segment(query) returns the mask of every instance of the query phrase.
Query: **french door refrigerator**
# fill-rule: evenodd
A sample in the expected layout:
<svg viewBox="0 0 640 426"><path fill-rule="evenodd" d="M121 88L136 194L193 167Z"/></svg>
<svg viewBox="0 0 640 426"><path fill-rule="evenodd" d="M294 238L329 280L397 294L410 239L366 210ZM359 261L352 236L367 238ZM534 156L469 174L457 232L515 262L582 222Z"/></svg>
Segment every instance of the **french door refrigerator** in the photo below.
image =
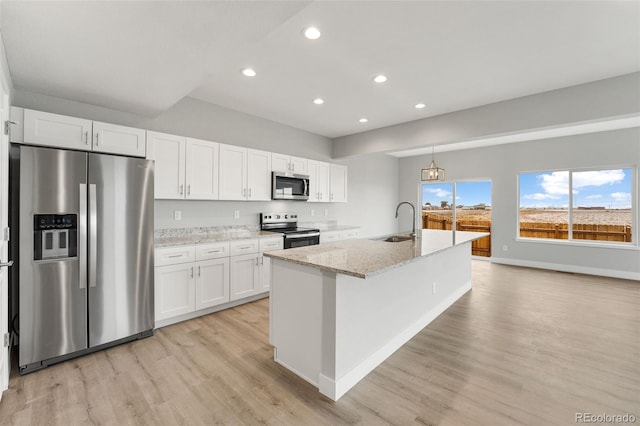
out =
<svg viewBox="0 0 640 426"><path fill-rule="evenodd" d="M11 153L12 240L19 243L13 245L12 255L17 257L16 276L12 277L12 297L18 312L13 319L19 335L19 369L22 374L77 356L127 341L150 336L154 327L153 266L153 199L154 164L148 160L111 155L19 145L12 145Z"/></svg>

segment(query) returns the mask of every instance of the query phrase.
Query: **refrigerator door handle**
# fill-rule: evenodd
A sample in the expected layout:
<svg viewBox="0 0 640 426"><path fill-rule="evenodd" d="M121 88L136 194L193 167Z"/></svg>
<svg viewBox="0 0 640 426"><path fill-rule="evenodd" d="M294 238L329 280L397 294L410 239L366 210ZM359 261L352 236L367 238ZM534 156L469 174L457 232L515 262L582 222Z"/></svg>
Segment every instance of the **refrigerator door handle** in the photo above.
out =
<svg viewBox="0 0 640 426"><path fill-rule="evenodd" d="M96 287L97 257L97 216L96 193L96 184L89 184L89 208L88 212L89 216L89 287Z"/></svg>
<svg viewBox="0 0 640 426"><path fill-rule="evenodd" d="M78 233L79 242L78 246L79 250L79 254L78 258L79 262L79 289L86 289L87 285L87 208L87 189L86 184L79 184L79 210Z"/></svg>

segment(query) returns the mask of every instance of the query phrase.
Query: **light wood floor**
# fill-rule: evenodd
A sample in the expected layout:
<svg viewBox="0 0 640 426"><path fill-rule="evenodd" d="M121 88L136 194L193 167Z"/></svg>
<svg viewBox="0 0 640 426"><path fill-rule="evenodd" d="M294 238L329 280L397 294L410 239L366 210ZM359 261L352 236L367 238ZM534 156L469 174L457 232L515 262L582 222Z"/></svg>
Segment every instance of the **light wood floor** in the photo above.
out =
<svg viewBox="0 0 640 426"><path fill-rule="evenodd" d="M576 424L575 413L612 414L634 413L640 423L640 282L601 278L506 266L473 261L473 289L335 403L322 396L315 388L273 362L272 349L268 343L268 299L157 330L153 337L54 366L22 377L14 373L0 404L0 424L67 425L75 424L150 425L206 424L333 425L346 424L447 425L525 425Z"/></svg>

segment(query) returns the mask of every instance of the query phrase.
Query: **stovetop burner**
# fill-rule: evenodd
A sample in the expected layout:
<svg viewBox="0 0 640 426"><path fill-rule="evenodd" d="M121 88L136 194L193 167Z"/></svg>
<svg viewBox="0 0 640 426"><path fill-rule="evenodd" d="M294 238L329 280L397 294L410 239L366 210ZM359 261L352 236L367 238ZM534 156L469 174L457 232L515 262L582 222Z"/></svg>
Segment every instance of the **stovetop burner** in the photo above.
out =
<svg viewBox="0 0 640 426"><path fill-rule="evenodd" d="M312 234L319 233L319 229L300 227L297 226L297 214L293 213L261 213L260 216L261 230L266 231L278 232L288 235Z"/></svg>

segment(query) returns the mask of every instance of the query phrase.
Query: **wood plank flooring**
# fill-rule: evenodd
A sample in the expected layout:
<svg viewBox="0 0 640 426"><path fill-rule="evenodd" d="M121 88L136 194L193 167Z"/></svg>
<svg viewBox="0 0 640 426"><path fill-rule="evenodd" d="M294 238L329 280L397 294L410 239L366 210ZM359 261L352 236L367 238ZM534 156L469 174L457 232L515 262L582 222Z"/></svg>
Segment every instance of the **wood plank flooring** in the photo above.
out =
<svg viewBox="0 0 640 426"><path fill-rule="evenodd" d="M336 425L347 424L370 425L563 425L576 424L576 412L611 415L633 413L640 424L640 282L537 270L473 261L473 289L334 404L313 387L275 363L268 339L268 298L242 306L157 330L153 337L73 360L22 377L14 372L0 404L0 424L5 425Z"/></svg>

